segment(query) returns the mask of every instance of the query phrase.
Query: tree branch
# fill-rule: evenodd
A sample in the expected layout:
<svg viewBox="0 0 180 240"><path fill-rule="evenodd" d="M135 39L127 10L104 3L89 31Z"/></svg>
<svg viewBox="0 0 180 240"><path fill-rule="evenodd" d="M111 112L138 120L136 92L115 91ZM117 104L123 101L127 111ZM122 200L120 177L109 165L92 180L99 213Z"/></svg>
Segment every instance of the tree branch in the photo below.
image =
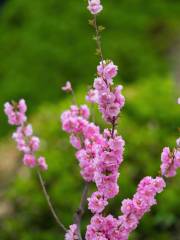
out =
<svg viewBox="0 0 180 240"><path fill-rule="evenodd" d="M111 138L114 138L115 127L116 119L117 118L113 117L112 124Z"/></svg>
<svg viewBox="0 0 180 240"><path fill-rule="evenodd" d="M39 170L37 170L37 174L42 188L44 195L48 204L50 210L56 222L61 229L62 230L65 232L67 231L66 227L63 224L59 219L56 213L54 208L53 207L49 196L46 189L45 184L45 183Z"/></svg>
<svg viewBox="0 0 180 240"><path fill-rule="evenodd" d="M86 200L87 202L87 196L89 188L89 183L86 182L84 187L80 203L79 207L76 211L76 212L74 216L74 223L77 225L78 233L79 240L82 240L81 231L80 229L81 225L81 220L85 210Z"/></svg>

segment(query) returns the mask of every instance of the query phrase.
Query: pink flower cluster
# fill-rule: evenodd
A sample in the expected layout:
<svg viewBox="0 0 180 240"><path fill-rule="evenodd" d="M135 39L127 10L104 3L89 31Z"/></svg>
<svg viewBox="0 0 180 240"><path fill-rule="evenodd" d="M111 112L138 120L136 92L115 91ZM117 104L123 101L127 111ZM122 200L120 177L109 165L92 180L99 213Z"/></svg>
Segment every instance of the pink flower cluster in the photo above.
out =
<svg viewBox="0 0 180 240"><path fill-rule="evenodd" d="M179 138L177 141L177 148L174 148L172 152L169 147L165 147L161 155L161 172L162 176L168 177L172 177L176 175L176 172L179 167L180 169L180 153Z"/></svg>
<svg viewBox="0 0 180 240"><path fill-rule="evenodd" d="M107 122L111 123L115 123L119 115L121 108L124 106L125 100L124 96L121 94L122 88L122 86L120 85L116 87L113 87L113 78L117 75L118 67L114 65L112 61L102 61L104 62L100 62L100 64L97 68L97 73L98 77L94 79L94 86L93 84L94 89L91 89L88 93L86 99L90 101L91 102L97 102L99 107L100 112L102 113L103 117Z"/></svg>
<svg viewBox="0 0 180 240"><path fill-rule="evenodd" d="M97 214L92 217L90 225L87 228L86 236L86 240L100 240L98 239L107 240L127 240L130 234L138 225L139 221L146 212L150 211L150 209L156 202L155 198L156 194L161 192L165 186L165 183L162 177L157 177L154 179L150 177L146 177L139 183L137 191L134 196L132 200L128 199L123 200L121 210L123 214L117 218L114 218L111 214L105 217L99 214Z"/></svg>
<svg viewBox="0 0 180 240"><path fill-rule="evenodd" d="M124 142L123 138L115 135L113 139L111 136L111 132L110 131L106 129L103 134L103 144L99 147L99 151L97 152L94 178L96 185L98 189L97 195L96 194L92 194L92 196L88 199L89 203L89 209L94 213L99 213L103 211L105 206L107 205L107 200L111 198L113 198L118 194L119 190L118 182L119 172L119 167L123 160ZM96 197L98 196L102 196L100 197ZM103 208L101 207L104 206Z"/></svg>
<svg viewBox="0 0 180 240"><path fill-rule="evenodd" d="M14 125L19 126L17 125L22 125L27 119L25 114L27 110L27 107L25 102L24 99L22 99L17 103L13 102L13 104L7 103L9 102L5 103L4 107L4 111L5 113L8 117L8 122L10 125Z"/></svg>
<svg viewBox="0 0 180 240"><path fill-rule="evenodd" d="M87 7L90 12L94 15L95 15L101 12L103 8L103 6L101 4L100 0L88 0L88 7Z"/></svg>
<svg viewBox="0 0 180 240"><path fill-rule="evenodd" d="M66 111L61 115L62 127L66 132L70 133L70 141L73 146L78 150L76 153L76 158L78 159L81 170L81 174L85 181L95 181L98 191L92 194L92 196L88 199L89 203L89 209L94 213L98 213L102 212L107 204L107 200L113 197L118 194L119 190L118 183L117 183L119 175L119 167L123 160L124 141L121 137L116 135L116 131L113 139L111 132L106 129L102 135L99 129L95 124L88 121L89 113L88 107L84 105L79 107L72 105L70 110Z"/></svg>
<svg viewBox="0 0 180 240"><path fill-rule="evenodd" d="M69 229L65 235L65 240L78 240L77 227L77 225L75 224L71 225L70 225Z"/></svg>
<svg viewBox="0 0 180 240"><path fill-rule="evenodd" d="M13 102L12 104L10 103L5 103L4 110L5 114L7 115L9 124L17 126L17 130L13 133L12 138L16 141L18 150L22 152L23 152L24 156L23 157L23 161L24 165L30 168L34 168L37 164L42 170L47 170L48 166L47 165L44 157L40 157L36 160L35 153L39 148L40 142L39 137L33 136L33 130L31 125L26 122L27 121L27 117L25 114L27 110L27 107L25 102L22 98L18 103Z"/></svg>
<svg viewBox="0 0 180 240"><path fill-rule="evenodd" d="M72 105L70 109L70 110L64 112L61 116L62 126L63 130L69 133L70 133L70 141L73 147L74 147L78 150L76 154L77 159L79 160L79 164L81 169L81 174L85 181L93 181L94 177L94 151L95 151L94 147L96 144L96 142L100 141L99 136L99 128L97 127L93 124L89 123L88 119L90 114L89 115L89 110L87 106L83 105L79 107L74 105ZM91 145L92 141L94 141L93 144L92 143Z"/></svg>

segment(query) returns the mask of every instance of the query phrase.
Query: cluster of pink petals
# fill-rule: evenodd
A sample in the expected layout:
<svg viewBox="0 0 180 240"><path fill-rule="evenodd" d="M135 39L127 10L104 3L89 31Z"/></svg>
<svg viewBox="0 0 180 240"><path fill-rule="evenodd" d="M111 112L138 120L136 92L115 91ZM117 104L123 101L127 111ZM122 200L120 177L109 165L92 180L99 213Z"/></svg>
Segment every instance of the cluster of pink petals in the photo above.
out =
<svg viewBox="0 0 180 240"><path fill-rule="evenodd" d="M77 149L76 156L79 162L79 163L81 170L81 174L85 181L94 181L95 165L95 158L100 145L103 143L103 138L100 133L99 127L98 127L94 124L89 122L88 120L89 116L89 110L87 106L83 105L79 107L74 105L72 105L70 109L70 110L64 112L61 116L62 126L63 130L70 134L70 144Z"/></svg>
<svg viewBox="0 0 180 240"><path fill-rule="evenodd" d="M180 155L179 138L177 141L177 148L173 149L173 151L171 151L169 147L165 147L161 155L161 172L162 176L168 177L172 177L176 175L176 172L179 167L180 169Z"/></svg>
<svg viewBox="0 0 180 240"><path fill-rule="evenodd" d="M24 99L21 99L18 103L14 103L10 104L9 102L5 103L4 107L4 111L8 118L8 122L10 125L14 125L19 126L17 125L22 125L26 120L27 119L25 114L27 110L27 107L25 102Z"/></svg>
<svg viewBox="0 0 180 240"><path fill-rule="evenodd" d="M97 68L97 73L98 77L94 80L94 86L93 84L94 89L90 90L85 98L91 102L97 102L99 109L103 116L103 117L107 122L112 123L116 121L119 115L121 108L124 106L125 100L124 96L121 94L122 88L122 86L120 85L116 87L113 87L113 78L117 75L118 67L114 65L112 61L102 61L104 62L100 62L100 64Z"/></svg>
<svg viewBox="0 0 180 240"><path fill-rule="evenodd" d="M86 97L86 101L93 103L97 103L98 101L98 91L94 89L90 89L87 94Z"/></svg>
<svg viewBox="0 0 180 240"><path fill-rule="evenodd" d="M101 12L103 8L103 6L101 4L100 0L88 0L88 7L87 7L90 12L94 15L95 15Z"/></svg>
<svg viewBox="0 0 180 240"><path fill-rule="evenodd" d="M140 220L144 214L148 212L153 205L157 203L155 199L156 194L161 192L165 186L164 178L158 177L154 179L150 177L146 177L139 183L137 191L134 196L132 200L128 199L123 200L121 210L123 215L122 215L115 219L111 214L105 217L100 214L97 214L92 217L90 225L87 226L86 240L107 240L111 239L112 240L127 240L130 234L137 226Z"/></svg>
<svg viewBox="0 0 180 240"><path fill-rule="evenodd" d="M92 123L88 121L89 113L88 107L84 105L79 107L72 105L70 110L64 112L61 116L62 126L63 130L70 134L70 142L77 150L76 154L76 158L78 159L81 170L81 174L85 181L89 182L91 181L95 182L99 192L93 194L89 199L89 209L94 213L98 213L102 212L107 204L107 200L117 195L119 191L119 187L117 182L119 175L119 167L123 160L124 142L121 136L117 136L115 131L113 138L111 132L106 129L102 135L100 131L99 127Z"/></svg>
<svg viewBox="0 0 180 240"><path fill-rule="evenodd" d="M70 109L66 111L61 115L61 119L62 125L63 130L70 134L70 142L74 148L75 147L78 150L76 154L77 159L79 160L79 164L81 169L81 174L85 181L93 181L94 177L94 148L93 150L96 141L99 141L99 128L94 125L95 124L90 124L88 120L89 116L89 110L87 106L83 105L79 107L74 105L72 105ZM93 146L91 143L93 138L94 141Z"/></svg>
<svg viewBox="0 0 180 240"><path fill-rule="evenodd" d="M103 134L103 144L100 146L96 156L95 167L94 180L98 189L98 192L94 194L88 199L89 203L89 209L94 213L101 213L107 205L107 200L111 198L113 198L118 194L119 190L118 182L119 172L119 167L123 160L124 142L124 140L119 136L115 136L112 139L111 132L108 130L106 128Z"/></svg>
<svg viewBox="0 0 180 240"><path fill-rule="evenodd" d="M89 201L88 207L92 212L93 213L101 213L108 204L107 200L106 199L102 193L100 192L94 192L91 197L92 198L88 198L88 203Z"/></svg>
<svg viewBox="0 0 180 240"><path fill-rule="evenodd" d="M77 227L77 225L75 224L72 225L71 226L70 224L69 229L65 235L65 240L78 240Z"/></svg>
<svg viewBox="0 0 180 240"><path fill-rule="evenodd" d="M65 85L65 86L62 87L62 90L66 92L71 92L72 90L71 82L69 81L67 81Z"/></svg>
<svg viewBox="0 0 180 240"><path fill-rule="evenodd" d="M123 215L118 218L121 222L121 226L127 234L128 235L136 228L144 214L150 211L151 207L156 204L156 200L155 198L156 194L162 192L166 185L164 179L161 177L157 177L154 179L151 177L144 177L146 178L142 179L138 186L137 191L134 195L132 201L131 199L127 199L123 200L121 210L123 214Z"/></svg>
<svg viewBox="0 0 180 240"><path fill-rule="evenodd" d="M27 117L25 114L27 110L27 107L24 99L23 99L18 102L20 103L5 103L4 110L5 114L7 115L9 124L17 126L17 130L13 133L12 137L15 141L17 144L17 149L22 152L23 152L24 156L23 157L23 161L24 165L30 168L34 168L37 164L42 170L47 170L48 166L47 165L44 157L39 157L37 160L34 154L39 149L40 141L38 137L34 136L33 135L33 130L31 125L26 123Z"/></svg>

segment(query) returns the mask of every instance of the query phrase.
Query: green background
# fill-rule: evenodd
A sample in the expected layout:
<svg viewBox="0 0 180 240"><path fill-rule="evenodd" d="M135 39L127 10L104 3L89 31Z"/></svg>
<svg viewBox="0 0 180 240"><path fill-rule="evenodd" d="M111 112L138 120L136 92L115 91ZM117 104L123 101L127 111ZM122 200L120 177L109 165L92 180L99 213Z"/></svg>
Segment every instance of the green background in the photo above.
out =
<svg viewBox="0 0 180 240"><path fill-rule="evenodd" d="M91 17L86 9L87 1L37 0L39 1L9 0L0 2L0 107L0 236L1 240L44 240L65 239L62 235L51 216L41 191L35 172L28 170L21 165L21 157L17 152L14 144L10 138L13 128L8 127L7 120L3 113L3 105L5 101L13 99L26 98L29 108L29 120L33 123L34 131L42 140L40 153L46 156L49 166L49 171L44 176L49 192L58 214L66 226L72 223L73 215L79 204L83 183L79 173L79 168L74 155L75 151L70 147L67 134L62 132L59 117L63 110L67 109L71 103L71 97L61 92L61 87L68 79L72 82L79 103L84 103L87 89L92 84L98 61L95 51L95 41L93 41L93 29L88 25L88 21ZM120 193L114 200L110 201L107 212L111 212L117 217L120 213L120 205L123 198L132 197L138 183L143 176L149 175L156 176L159 170L160 156L163 146L174 146L180 124L180 110L177 104L177 98L180 93L180 86L178 73L180 50L180 32L179 28L180 16L180 2L176 0L115 0L111 1L103 0L104 10L98 18L99 24L105 26L106 30L102 34L102 45L105 58L113 60L119 67L119 74L115 81L119 84L123 84L126 101L118 126L119 132L126 141L126 146L124 162L120 168L121 175L119 179ZM151 212L144 217L136 231L131 235L130 240L180 240L180 203L179 199L180 191L179 185L180 173L172 179L168 180L166 191L158 196L158 205L154 207ZM107 126L102 122L100 114L96 110L96 123L101 125L102 129ZM84 217L83 231L90 218L90 212L87 211Z"/></svg>

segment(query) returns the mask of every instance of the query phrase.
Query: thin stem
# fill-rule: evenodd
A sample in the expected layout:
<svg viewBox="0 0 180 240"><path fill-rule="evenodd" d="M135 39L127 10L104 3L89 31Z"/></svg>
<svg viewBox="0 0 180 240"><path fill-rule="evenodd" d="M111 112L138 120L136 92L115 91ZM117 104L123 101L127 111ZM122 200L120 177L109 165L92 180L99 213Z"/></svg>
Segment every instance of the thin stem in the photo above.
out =
<svg viewBox="0 0 180 240"><path fill-rule="evenodd" d="M63 231L66 232L67 230L65 226L63 224L59 219L55 211L54 207L53 207L49 196L46 189L45 184L45 183L41 174L39 170L37 170L37 174L42 188L44 195L48 204L50 210L56 222Z"/></svg>
<svg viewBox="0 0 180 240"><path fill-rule="evenodd" d="M85 183L85 184L82 195L79 207L76 212L74 218L74 222L77 226L78 232L78 236L79 240L82 240L81 231L80 229L81 225L81 220L85 210L86 200L87 202L87 196L89 188L89 183Z"/></svg>
<svg viewBox="0 0 180 240"><path fill-rule="evenodd" d="M111 137L114 138L115 127L116 123L115 125L116 121L115 117L113 117L112 126Z"/></svg>
<svg viewBox="0 0 180 240"><path fill-rule="evenodd" d="M93 103L91 103L91 118L92 122L96 123L95 122L95 104Z"/></svg>
<svg viewBox="0 0 180 240"><path fill-rule="evenodd" d="M97 23L97 18L95 14L94 17L94 25L96 33L96 41L98 49L100 53L100 57L103 65L103 59L104 61L102 50L100 38L100 35Z"/></svg>
<svg viewBox="0 0 180 240"><path fill-rule="evenodd" d="M74 90L72 88L71 92L72 96L72 102L74 105L78 105L77 101Z"/></svg>

